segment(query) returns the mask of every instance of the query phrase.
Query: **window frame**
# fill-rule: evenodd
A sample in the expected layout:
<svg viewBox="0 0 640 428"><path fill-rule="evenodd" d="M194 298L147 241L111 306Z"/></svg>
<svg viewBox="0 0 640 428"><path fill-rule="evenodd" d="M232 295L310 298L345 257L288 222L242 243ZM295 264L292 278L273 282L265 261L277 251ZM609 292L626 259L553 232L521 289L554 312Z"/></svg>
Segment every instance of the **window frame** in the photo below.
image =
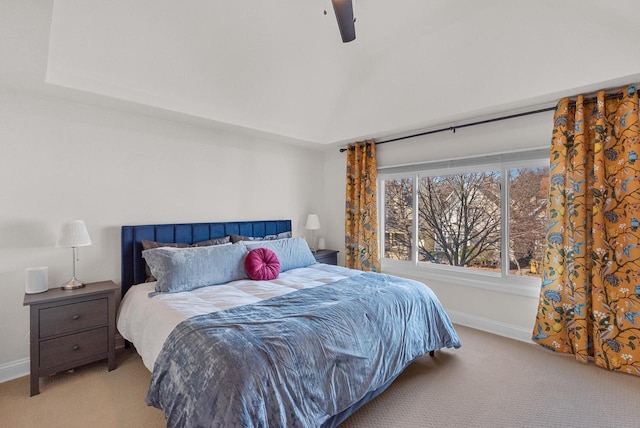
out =
<svg viewBox="0 0 640 428"><path fill-rule="evenodd" d="M509 200L509 171L515 169L549 166L548 147L522 151L501 153L411 165L378 169L378 206L379 240L382 270L462 285L534 297L538 297L541 281L538 277L521 276L509 274L509 257L501 257L500 264L501 268L500 273L469 268L439 264L418 261L418 213L417 206L420 177L449 175L467 172L500 171L501 184L500 188L501 206L501 254L508 254L509 232L509 204L504 202ZM413 181L411 260L396 260L385 257L385 181L410 177Z"/></svg>

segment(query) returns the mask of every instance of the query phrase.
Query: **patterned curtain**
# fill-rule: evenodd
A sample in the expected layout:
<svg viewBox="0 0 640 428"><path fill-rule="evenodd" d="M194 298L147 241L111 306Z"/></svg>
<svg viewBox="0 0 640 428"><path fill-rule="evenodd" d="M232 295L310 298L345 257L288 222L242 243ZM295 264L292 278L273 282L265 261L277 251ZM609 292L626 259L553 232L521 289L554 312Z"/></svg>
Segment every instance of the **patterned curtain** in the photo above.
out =
<svg viewBox="0 0 640 428"><path fill-rule="evenodd" d="M345 261L346 267L368 271L380 272L377 224L377 166L375 140L371 140L348 145L347 152L346 192L345 243L346 250Z"/></svg>
<svg viewBox="0 0 640 428"><path fill-rule="evenodd" d="M555 114L551 148L550 195L548 211L547 248L543 263L544 273L536 324L533 333L534 341L556 352L573 353L578 361L586 363L591 356L597 366L640 376L640 160L640 125L638 119L638 95L631 86L612 96L600 90L596 100L588 101L581 95L574 104L567 98L559 102Z"/></svg>

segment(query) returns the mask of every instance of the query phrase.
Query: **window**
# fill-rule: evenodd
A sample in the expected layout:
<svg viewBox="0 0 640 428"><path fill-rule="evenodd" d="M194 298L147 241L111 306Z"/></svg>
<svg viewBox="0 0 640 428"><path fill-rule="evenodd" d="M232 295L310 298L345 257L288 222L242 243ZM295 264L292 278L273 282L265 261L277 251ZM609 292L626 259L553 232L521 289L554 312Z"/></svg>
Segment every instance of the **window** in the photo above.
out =
<svg viewBox="0 0 640 428"><path fill-rule="evenodd" d="M391 179L384 182L384 193L386 196L386 202L384 206L384 221L387 226L384 235L385 240L384 247L384 257L387 258L401 260L411 260L413 211L413 178L404 178L396 180Z"/></svg>
<svg viewBox="0 0 640 428"><path fill-rule="evenodd" d="M549 188L549 166L544 166L510 169L508 179L509 186L508 190L509 200L509 225L508 244L510 261L509 268L509 274L527 275L541 277L541 266L545 248L545 244L547 221L547 211Z"/></svg>
<svg viewBox="0 0 640 428"><path fill-rule="evenodd" d="M500 266L500 226L501 222L500 197L500 171L485 171L481 172L434 176L419 176L418 203L418 262L424 262L476 268Z"/></svg>
<svg viewBox="0 0 640 428"><path fill-rule="evenodd" d="M546 216L549 182L548 149L530 151L401 167L383 168L379 170L381 215L381 228L384 232L381 242L383 261L404 262L421 269L436 270L449 276L458 273L499 277L510 283L516 283L522 278L521 282L539 282L545 242Z"/></svg>

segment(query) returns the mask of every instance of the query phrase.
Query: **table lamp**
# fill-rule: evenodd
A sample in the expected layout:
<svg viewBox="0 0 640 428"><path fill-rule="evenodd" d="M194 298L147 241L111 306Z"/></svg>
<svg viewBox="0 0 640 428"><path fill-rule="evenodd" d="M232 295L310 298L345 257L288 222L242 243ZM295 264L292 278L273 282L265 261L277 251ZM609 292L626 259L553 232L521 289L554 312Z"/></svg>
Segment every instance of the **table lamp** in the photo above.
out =
<svg viewBox="0 0 640 428"><path fill-rule="evenodd" d="M312 231L311 246L310 244L311 250L315 252L317 248L315 244L315 231L319 229L320 229L320 224L318 215L314 214L312 214L308 215L308 216L306 224L305 229L310 230Z"/></svg>
<svg viewBox="0 0 640 428"><path fill-rule="evenodd" d="M61 248L73 248L73 276L69 281L62 285L61 289L68 290L84 287L84 284L76 279L77 247L92 245L86 226L82 220L76 220L71 222L63 224L55 246Z"/></svg>

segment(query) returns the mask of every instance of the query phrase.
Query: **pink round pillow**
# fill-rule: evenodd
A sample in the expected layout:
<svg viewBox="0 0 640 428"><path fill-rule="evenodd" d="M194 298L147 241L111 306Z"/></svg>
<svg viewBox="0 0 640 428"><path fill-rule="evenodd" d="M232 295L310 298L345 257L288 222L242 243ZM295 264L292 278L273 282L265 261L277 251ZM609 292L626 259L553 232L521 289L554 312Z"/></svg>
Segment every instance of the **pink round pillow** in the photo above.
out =
<svg viewBox="0 0 640 428"><path fill-rule="evenodd" d="M249 252L245 258L245 269L250 278L254 280L270 280L278 277L280 270L280 263L276 255L272 250L265 248L255 248Z"/></svg>

